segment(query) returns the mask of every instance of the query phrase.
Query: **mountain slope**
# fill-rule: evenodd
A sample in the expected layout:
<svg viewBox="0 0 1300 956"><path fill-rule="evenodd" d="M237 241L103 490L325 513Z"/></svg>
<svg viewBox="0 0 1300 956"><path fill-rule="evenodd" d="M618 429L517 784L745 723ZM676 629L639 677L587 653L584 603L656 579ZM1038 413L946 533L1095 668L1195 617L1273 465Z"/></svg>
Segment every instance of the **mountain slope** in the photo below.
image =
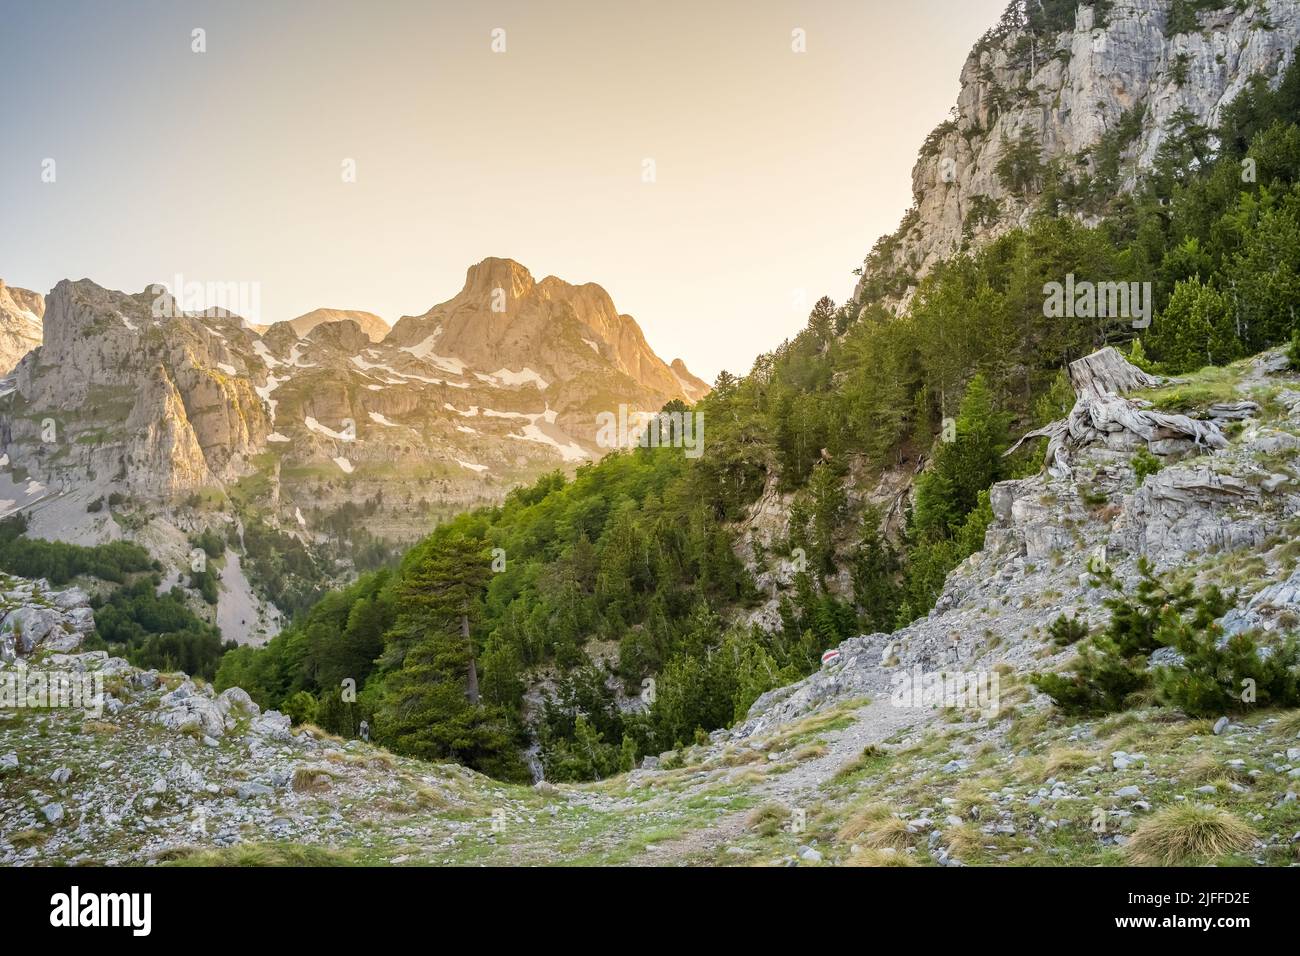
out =
<svg viewBox="0 0 1300 956"><path fill-rule="evenodd" d="M856 298L881 290L897 295L951 254L1025 224L1045 193L1076 193L1069 211L1091 218L1106 209L1117 195L1132 190L1157 161L1163 147L1189 125L1216 128L1226 107L1257 78L1276 85L1294 58L1300 35L1300 1L1284 0L1245 3L1136 0L1055 5L1050 17L1017 0L1000 22L978 42L961 70L961 90L951 117L934 130L922 148L913 172L913 205L896 234L881 240L866 261Z"/></svg>
<svg viewBox="0 0 1300 956"><path fill-rule="evenodd" d="M1175 862L1286 865L1295 863L1294 816L1300 711L1251 708L1216 721L1149 704L1108 719L1062 715L1027 680L1032 672L1068 666L1073 652L1052 641L1049 627L1064 612L1097 629L1109 618L1094 557L1103 546L1114 574L1127 583L1144 557L1190 581L1241 583L1236 607L1222 619L1230 634L1256 628L1272 643L1300 616L1300 572L1291 542L1300 495L1300 377L1276 352L1231 367L1228 387L1214 374L1128 396L1166 407L1208 383L1222 396L1256 406L1220 448L1192 454L1171 447L1157 476L1139 476L1115 436L1082 442L1058 476L1048 472L995 486L996 519L983 548L954 572L934 613L895 633L856 636L838 646L839 658L806 679L761 696L738 725L596 784L507 786L460 767L397 756L357 740L345 741L262 710L237 688L217 693L180 675L141 670L101 652L78 653L87 622L84 596L41 592L19 581L6 581L4 614L41 612L48 629L28 639L24 658L50 670L103 673L112 695L104 715L16 710L0 727L0 860L6 864L288 861L304 856L335 862L548 865L557 862L614 865L1111 865L1145 862L1155 824L1188 805L1237 823L1244 837L1209 858L1181 857ZM899 693L915 672L980 673L995 682L987 700L926 702ZM1262 478L1261 454L1280 480ZM1199 417L1215 410L1203 402L1187 410Z"/></svg>
<svg viewBox="0 0 1300 956"><path fill-rule="evenodd" d="M24 289L8 286L0 279L0 376L8 375L21 358L41 343L42 334L41 321L44 311L44 298L38 294Z"/></svg>

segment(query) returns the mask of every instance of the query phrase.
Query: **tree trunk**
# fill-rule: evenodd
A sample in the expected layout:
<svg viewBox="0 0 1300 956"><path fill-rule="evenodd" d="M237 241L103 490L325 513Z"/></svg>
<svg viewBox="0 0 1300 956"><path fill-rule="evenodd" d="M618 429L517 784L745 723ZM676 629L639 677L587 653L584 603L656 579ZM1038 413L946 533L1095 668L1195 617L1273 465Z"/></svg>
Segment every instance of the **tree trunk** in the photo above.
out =
<svg viewBox="0 0 1300 956"><path fill-rule="evenodd" d="M480 700L476 663L470 638L470 633L468 615L463 613L461 620L461 634L469 653L467 680L467 695L469 702L472 706L477 706Z"/></svg>
<svg viewBox="0 0 1300 956"><path fill-rule="evenodd" d="M1149 375L1125 360L1117 350L1108 346L1069 364L1069 375L1077 396L1095 398L1119 396L1137 389L1154 387L1160 383L1159 379Z"/></svg>
<svg viewBox="0 0 1300 956"><path fill-rule="evenodd" d="M1009 456L1028 439L1042 437L1049 438L1045 466L1050 474L1061 479L1070 475L1072 452L1089 444L1104 442L1110 432L1127 431L1146 441L1150 451L1152 442L1180 438L1203 448L1223 448L1228 444L1217 423L1159 411L1122 397L1125 392L1159 385L1160 381L1130 363L1112 347L1106 347L1070 364L1069 373L1076 395L1076 402L1067 418L1027 433L1004 454ZM1224 403L1221 410L1225 418L1238 420L1252 413L1249 403Z"/></svg>

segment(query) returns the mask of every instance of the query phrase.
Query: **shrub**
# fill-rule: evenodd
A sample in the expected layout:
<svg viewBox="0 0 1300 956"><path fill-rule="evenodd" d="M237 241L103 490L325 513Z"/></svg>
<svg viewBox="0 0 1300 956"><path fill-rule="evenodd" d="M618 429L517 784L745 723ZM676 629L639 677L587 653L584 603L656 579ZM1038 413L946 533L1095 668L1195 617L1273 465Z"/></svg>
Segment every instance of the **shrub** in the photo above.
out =
<svg viewBox="0 0 1300 956"><path fill-rule="evenodd" d="M1300 644L1292 638L1264 651L1249 634L1236 634L1225 641L1218 621L1235 602L1213 585L1196 594L1190 582L1175 587L1159 581L1145 561L1140 563L1140 579L1134 594L1106 599L1112 614L1106 632L1082 645L1079 655L1060 673L1035 674L1030 681L1066 712L1085 714L1110 713L1126 708L1133 694L1154 684L1161 701L1197 717L1242 710L1247 705L1300 707ZM1178 665L1156 668L1153 680L1146 668L1146 654L1164 646L1177 650L1183 660ZM1063 615L1050 630L1058 644L1078 631ZM1118 588L1110 570L1102 579Z"/></svg>
<svg viewBox="0 0 1300 956"><path fill-rule="evenodd" d="M1171 643L1184 657L1181 666L1157 668L1155 679L1162 700L1194 716L1209 716L1240 711L1248 705L1291 707L1300 706L1300 678L1296 669L1300 661L1300 647L1293 638L1263 654L1249 634L1235 634L1219 647L1219 628L1198 629L1185 626Z"/></svg>
<svg viewBox="0 0 1300 956"><path fill-rule="evenodd" d="M1067 713L1092 715L1110 713L1124 709L1130 695L1147 687L1150 682L1141 657L1126 658L1111 638L1100 635L1081 646L1079 655L1069 664L1065 673L1036 673L1030 679L1037 689L1051 697L1058 707Z"/></svg>
<svg viewBox="0 0 1300 956"><path fill-rule="evenodd" d="M1146 478L1160 471L1163 466L1161 461L1147 449L1140 449L1130 461L1135 474L1136 482L1139 487L1144 483Z"/></svg>
<svg viewBox="0 0 1300 956"><path fill-rule="evenodd" d="M316 698L308 691L298 691L285 700L281 705L280 710L287 715L295 725L315 722L317 713L318 705Z"/></svg>
<svg viewBox="0 0 1300 956"><path fill-rule="evenodd" d="M1048 633L1054 643L1060 646L1068 646L1074 644L1088 636L1089 630L1086 623L1075 617L1068 617L1062 613L1050 626Z"/></svg>
<svg viewBox="0 0 1300 956"><path fill-rule="evenodd" d="M1198 862L1210 862L1229 854L1243 852L1251 848L1255 839L1254 831L1245 823L1226 811L1211 806L1183 803L1165 808L1142 823L1124 849L1131 860L1138 864L1167 866Z"/></svg>

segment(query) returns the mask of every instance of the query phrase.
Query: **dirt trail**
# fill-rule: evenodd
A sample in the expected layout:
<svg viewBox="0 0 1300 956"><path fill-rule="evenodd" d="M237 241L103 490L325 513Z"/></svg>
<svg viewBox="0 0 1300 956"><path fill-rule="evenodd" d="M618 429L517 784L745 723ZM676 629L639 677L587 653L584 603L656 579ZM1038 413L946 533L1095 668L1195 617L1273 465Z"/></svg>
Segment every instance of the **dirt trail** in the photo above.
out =
<svg viewBox="0 0 1300 956"><path fill-rule="evenodd" d="M851 712L852 722L847 726L817 734L827 750L824 754L799 763L787 772L771 775L753 786L752 792L763 802L777 802L790 806L815 803L818 798L817 791L834 778L842 767L861 754L867 745L888 740L900 731L912 728L933 718L934 712L927 709L893 706L886 691L881 693L869 703ZM745 820L750 810L728 814L707 827L694 830L674 840L661 843L638 858L635 864L649 866L682 865L712 860L721 848L741 838L746 831Z"/></svg>

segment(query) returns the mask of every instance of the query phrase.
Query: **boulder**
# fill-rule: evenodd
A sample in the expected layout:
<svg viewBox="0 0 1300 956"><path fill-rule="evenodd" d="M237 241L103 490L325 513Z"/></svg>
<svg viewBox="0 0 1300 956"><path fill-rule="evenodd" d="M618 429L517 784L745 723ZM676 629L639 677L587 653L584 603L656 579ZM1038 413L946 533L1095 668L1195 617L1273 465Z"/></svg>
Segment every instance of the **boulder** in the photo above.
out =
<svg viewBox="0 0 1300 956"><path fill-rule="evenodd" d="M8 612L0 623L0 635L7 635L11 637L19 653L27 656L57 627L62 634L61 626L63 619L62 614L54 609L29 605L16 608Z"/></svg>
<svg viewBox="0 0 1300 956"><path fill-rule="evenodd" d="M161 698L157 720L165 726L178 731L196 730L209 737L219 737L225 733L225 715L217 702L199 694L192 682L187 681L179 687Z"/></svg>
<svg viewBox="0 0 1300 956"><path fill-rule="evenodd" d="M217 703L223 714L228 714L232 712L243 713L256 716L260 713L260 708L246 691L238 687L231 687L217 696Z"/></svg>
<svg viewBox="0 0 1300 956"><path fill-rule="evenodd" d="M253 720L250 727L251 732L257 736L273 740L287 741L292 739L290 718L276 711L268 711Z"/></svg>

